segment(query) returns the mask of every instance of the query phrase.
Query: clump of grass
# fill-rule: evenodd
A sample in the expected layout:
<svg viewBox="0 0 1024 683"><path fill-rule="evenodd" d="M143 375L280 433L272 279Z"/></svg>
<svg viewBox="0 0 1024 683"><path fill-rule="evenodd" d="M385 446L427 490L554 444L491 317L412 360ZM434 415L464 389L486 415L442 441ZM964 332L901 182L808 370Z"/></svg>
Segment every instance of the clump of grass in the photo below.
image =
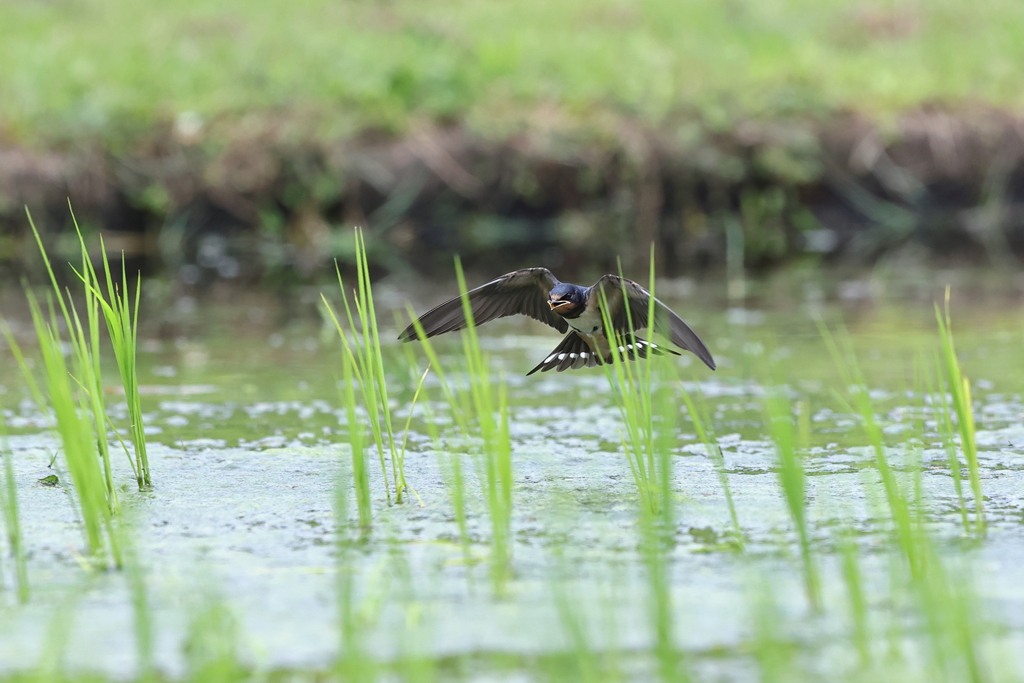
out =
<svg viewBox="0 0 1024 683"><path fill-rule="evenodd" d="M84 283L85 324L70 295L61 289L30 214L28 218L50 278L53 292L47 297L45 311L31 290L27 294L45 374L45 398L12 334L5 327L4 332L17 362L42 410L53 410L77 501L87 545L92 555L99 555L107 548L118 567L121 563L118 538L114 532L113 519L119 508L110 459L106 432L109 421L104 405L99 346L99 317L102 298L80 232L79 237L83 262L80 276ZM67 331L71 352L66 358L61 320Z"/></svg>
<svg viewBox="0 0 1024 683"><path fill-rule="evenodd" d="M368 473L364 445L364 427L356 413L357 400L355 394L356 383L352 356L346 352L343 356L343 376L342 401L345 408L348 428L354 486L357 503L358 516L361 528L365 530L372 526L372 507Z"/></svg>
<svg viewBox="0 0 1024 683"><path fill-rule="evenodd" d="M841 336L842 347L819 320L823 337L848 388L849 403L840 396L849 409L860 416L873 451L894 530L896 544L904 563L893 565L891 584L895 587L894 602L899 604L907 595L921 620L930 651L929 680L981 682L990 679L984 668L977 638L981 619L965 566L952 573L927 531L919 458L907 464L912 480L909 493L905 491L886 459L883 437L875 416L872 402L848 337ZM860 578L856 577L847 581L856 614L864 612L863 595L857 595Z"/></svg>
<svg viewBox="0 0 1024 683"><path fill-rule="evenodd" d="M325 296L321 297L341 339L351 377L360 388L370 427L377 450L388 503L392 500L385 453L390 457L396 502L402 504L407 487L404 470L404 451L399 448L394 433L379 333L374 304L364 237L360 229L356 228L354 232L357 273L357 286L353 293L354 302L351 306L339 268L337 274L345 308L348 330L352 336L351 340ZM350 430L355 428L355 424L350 422ZM362 494L368 499L368 490ZM350 399L346 393L346 403Z"/></svg>
<svg viewBox="0 0 1024 683"><path fill-rule="evenodd" d="M140 491L152 489L152 480L147 451L141 401L138 385L137 360L137 340L139 303L141 291L141 273L136 277L134 301L129 295L129 284L122 254L122 269L120 283L115 283L102 236L100 240L106 287L106 299L99 289L99 280L86 251L84 240L75 219L75 225L81 246L83 259L83 270L77 273L85 285L88 297L93 297L102 310L125 394L130 422L130 434L134 450L134 462L129 458Z"/></svg>
<svg viewBox="0 0 1024 683"><path fill-rule="evenodd" d="M613 397L622 418L624 430L620 440L636 486L644 513L662 518L667 528L671 522L671 452L676 416L675 401L665 376L660 377L656 388L653 373L656 357L650 355L644 363L630 362L627 350L636 332L630 308L626 306L628 329L610 338L611 362L603 364ZM647 320L655 320L655 283L654 250L652 245L650 257L650 275ZM604 330L614 330L604 290L600 291ZM623 300L628 301L623 279Z"/></svg>
<svg viewBox="0 0 1024 683"><path fill-rule="evenodd" d="M0 510L2 514L10 555L14 564L14 572L19 603L27 603L30 597L30 591L25 553L21 528L16 486L11 455L6 439L6 424L2 404L0 404L0 459L3 470L3 480L0 484Z"/></svg>
<svg viewBox="0 0 1024 683"><path fill-rule="evenodd" d="M675 645L668 558L673 532L672 457L678 413L678 405L672 386L679 380L654 353L642 362L631 362L629 349L637 332L630 309L627 305L627 329L610 337L611 362L603 365L615 404L624 423L620 439L640 500L641 552L647 573L648 593L648 612L655 638L655 653L660 678L664 681L685 681L690 679L685 662ZM647 320L655 320L655 284L654 249L651 245ZM600 291L602 320L605 330L615 330L604 290ZM623 301L628 300L623 278Z"/></svg>
<svg viewBox="0 0 1024 683"><path fill-rule="evenodd" d="M765 408L769 430L775 444L779 467L778 475L788 510L798 535L805 587L809 601L813 608L819 609L821 605L821 594L820 581L812 553L809 525L806 508L806 478L802 460L797 448L797 438L792 419L792 409L787 397L781 393L781 389L777 388L765 398Z"/></svg>
<svg viewBox="0 0 1024 683"><path fill-rule="evenodd" d="M107 484L105 468L97 454L97 435L89 418L91 394L83 390L76 393L71 374L83 376L89 372L89 359L79 354L72 354L73 365L70 369L66 363L57 315L51 299L48 306L49 315L45 316L35 297L29 293L29 302L45 371L45 381L50 406L56 418L57 430L61 438L64 455L75 491L88 548L92 554L99 554L108 546L116 563L120 566L120 555L113 525L113 517L116 507L116 498ZM23 366L23 372L30 372L27 366Z"/></svg>
<svg viewBox="0 0 1024 683"><path fill-rule="evenodd" d="M30 213L25 210L53 288L53 299L57 302L66 325L75 360L73 378L80 387L87 401L94 428L97 447L103 466L103 480L108 501L112 511L116 513L119 507L110 459L107 431L108 419L105 408L100 361L99 336L99 298L95 279L81 233L78 233L82 263L86 323L84 327L69 291L66 295L59 284L39 234ZM59 341L59 328L53 327ZM39 334L39 317L36 321L37 334Z"/></svg>
<svg viewBox="0 0 1024 683"><path fill-rule="evenodd" d="M942 364L953 411L956 416L961 448L968 468L968 474L975 505L974 531L979 536L984 535L986 524L984 508L984 499L980 478L970 386L968 379L963 375L956 355L949 309L950 289L946 289L944 315L937 303L935 307L936 317L940 335ZM957 483L959 493L960 466L954 451L947 449L950 454L952 474ZM940 392L942 396L943 409L946 415L941 423L949 427L948 420L949 411L945 401L945 392ZM961 492L960 497L962 503L963 497Z"/></svg>

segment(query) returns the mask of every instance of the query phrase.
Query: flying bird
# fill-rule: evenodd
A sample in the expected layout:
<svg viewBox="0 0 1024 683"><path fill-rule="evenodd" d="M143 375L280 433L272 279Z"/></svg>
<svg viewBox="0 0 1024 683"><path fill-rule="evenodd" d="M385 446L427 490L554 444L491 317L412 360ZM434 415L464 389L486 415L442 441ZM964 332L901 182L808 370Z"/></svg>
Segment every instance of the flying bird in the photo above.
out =
<svg viewBox="0 0 1024 683"><path fill-rule="evenodd" d="M540 371L576 369L611 363L611 344L616 338L621 341L620 351L627 359L646 358L649 352L658 355L666 351L675 355L682 355L672 349L658 346L636 336L635 331L647 327L668 338L675 346L693 353L713 371L716 366L713 357L696 333L672 310L655 297L653 325L648 319L651 294L636 282L610 274L604 275L591 288L560 282L547 268L527 268L506 274L468 292L468 298L475 326L494 319L517 314L526 315L567 334L556 348L526 375ZM417 319L427 338L465 328L467 324L461 297L455 297L430 310ZM411 324L398 337L405 342L417 339L415 324ZM605 328L601 311L602 301L606 302L614 334Z"/></svg>

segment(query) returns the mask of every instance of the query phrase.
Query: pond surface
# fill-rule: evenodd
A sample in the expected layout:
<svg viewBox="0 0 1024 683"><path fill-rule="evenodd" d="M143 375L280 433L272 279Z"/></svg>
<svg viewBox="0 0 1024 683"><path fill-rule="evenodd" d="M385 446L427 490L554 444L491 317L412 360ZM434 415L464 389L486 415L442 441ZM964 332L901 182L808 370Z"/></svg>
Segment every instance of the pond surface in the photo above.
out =
<svg viewBox="0 0 1024 683"><path fill-rule="evenodd" d="M352 586L352 599L341 606L357 615L360 649L384 665L423 655L437 678L463 680L558 680L551 658L574 650L569 624L580 623L593 651L617 652L621 680L655 679L650 566L641 550L637 490L619 441L623 423L601 368L522 376L559 341L558 333L526 320L499 320L479 330L494 373L507 381L514 474L511 579L497 587L490 576L490 520L472 458L466 457L469 548L462 546L451 499L449 457L464 451L432 374L412 418L404 470L415 495L401 505L389 504L375 455L371 460L374 524L368 539L339 553L334 509L337 483L351 483L349 428L339 393L340 351L335 330L313 317L298 317L283 325L233 324L231 316L265 319L248 309L198 311L208 321L169 337L144 326L139 369L155 490L134 493L127 458L115 452L124 513L144 573L158 666L172 677L186 675L190 661L185 642L213 604L233 615L231 643L241 661L260 670L316 671L328 668L339 653L339 585ZM758 621L768 615L792 676L856 671L849 602L838 543L842 529L853 531L866 591L874 649L899 651L881 678L927 677L926 658L900 603L891 527L862 423L840 400L846 391L817 329L816 318L849 330L886 439L886 458L906 486L918 466L929 531L946 559L963 574L993 671L1024 661L1024 389L1024 317L1014 289L996 296L952 295L952 313L959 357L972 388L988 533L982 540L965 533L943 438L925 394L938 345L932 301L942 290L934 287L919 296L880 293L843 302L811 295L781 304L753 297L744 307L724 305L720 297L664 296L702 336L720 365L713 374L690 355L672 359L684 388L709 408L745 543L738 549L720 476L683 407L672 447L674 522L666 558L672 632L693 678L708 681L766 678ZM133 604L124 572L85 572L82 538L51 421L31 403L5 349L0 382L28 553L32 600L19 606L11 589L0 593L0 671L31 669L58 652L70 668L125 678L137 669ZM780 484L777 453L765 426L764 395L780 385L809 420L802 449L811 544L822 575L823 611L808 606L795 530ZM426 357L412 344L412 367L388 324L384 351L396 425L404 425ZM458 383L462 364L459 335L438 339L440 356ZM111 418L122 429L127 417L112 365L107 372ZM445 453L438 453L423 421L429 413L439 424ZM382 289L377 298L400 306L400 293ZM354 533L354 511L342 526L346 536ZM53 487L40 481L53 473L61 482Z"/></svg>

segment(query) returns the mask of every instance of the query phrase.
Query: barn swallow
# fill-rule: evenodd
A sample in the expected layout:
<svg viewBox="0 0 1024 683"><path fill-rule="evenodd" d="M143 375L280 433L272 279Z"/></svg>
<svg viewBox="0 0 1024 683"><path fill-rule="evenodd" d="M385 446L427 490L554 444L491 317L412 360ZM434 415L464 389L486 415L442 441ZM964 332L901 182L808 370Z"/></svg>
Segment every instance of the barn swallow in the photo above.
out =
<svg viewBox="0 0 1024 683"><path fill-rule="evenodd" d="M649 326L648 316L651 294L636 282L608 273L591 287L559 282L547 268L529 268L511 272L468 292L468 299L475 324L480 325L494 319L517 314L526 315L567 334L558 346L539 364L528 373L591 367L612 362L609 337L621 339L620 353L629 359L646 358L649 352L658 355L665 351L680 356L676 350L660 347L636 336L635 331ZM713 371L716 366L713 357L696 333L672 310L655 298L653 330L669 339L675 346L693 353ZM461 329L467 325L461 297L455 297L424 313L418 320L427 338ZM614 333L610 335L604 324L601 311L602 301L606 302ZM415 324L411 324L398 337L405 342L417 339Z"/></svg>

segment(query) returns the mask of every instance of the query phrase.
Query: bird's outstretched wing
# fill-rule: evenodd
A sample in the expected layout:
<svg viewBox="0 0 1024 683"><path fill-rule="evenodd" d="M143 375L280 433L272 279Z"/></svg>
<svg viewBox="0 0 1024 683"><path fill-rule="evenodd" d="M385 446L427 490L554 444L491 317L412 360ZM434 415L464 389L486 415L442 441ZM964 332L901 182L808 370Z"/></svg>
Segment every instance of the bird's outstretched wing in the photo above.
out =
<svg viewBox="0 0 1024 683"><path fill-rule="evenodd" d="M547 324L564 333L569 327L562 317L552 311L547 303L549 292L559 282L547 268L530 268L511 272L468 292L468 297L475 325L480 325L494 319L517 314L523 314ZM427 337L431 337L467 327L461 297L454 297L420 316L419 321ZM400 341L409 341L417 338L414 325L409 325L399 336Z"/></svg>
<svg viewBox="0 0 1024 683"><path fill-rule="evenodd" d="M707 348L695 332L676 314L664 304L655 298L653 326L648 321L650 293L635 281L609 274L604 276L589 290L587 305L600 306L602 290L609 306L609 316L616 332L629 333L631 324L633 331L652 326L654 331L668 338L672 343L681 348L692 352L714 371L716 365L714 359Z"/></svg>

